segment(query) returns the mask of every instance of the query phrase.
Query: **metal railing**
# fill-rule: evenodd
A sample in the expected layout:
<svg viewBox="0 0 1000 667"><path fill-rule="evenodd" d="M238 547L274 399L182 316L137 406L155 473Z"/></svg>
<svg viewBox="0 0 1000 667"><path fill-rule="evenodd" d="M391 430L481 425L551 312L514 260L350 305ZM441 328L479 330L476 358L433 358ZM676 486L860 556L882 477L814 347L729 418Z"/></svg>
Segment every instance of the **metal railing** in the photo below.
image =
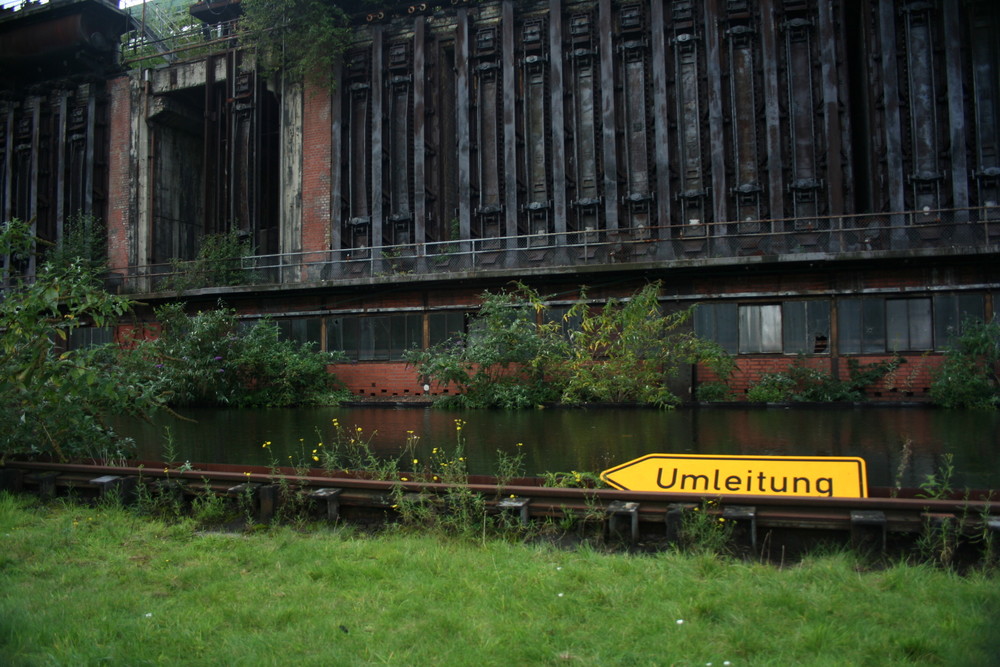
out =
<svg viewBox="0 0 1000 667"><path fill-rule="evenodd" d="M764 261L792 261L805 255L831 258L848 255L871 259L899 252L920 251L925 254L979 250L1000 246L1000 206L940 211L923 211L814 218L707 223L612 230L590 230L505 237L251 256L211 265L196 261L131 267L111 270L114 287L127 294L244 285L317 284L358 280L461 273L546 271L615 265L655 264L664 267L707 260L745 261L752 256Z"/></svg>

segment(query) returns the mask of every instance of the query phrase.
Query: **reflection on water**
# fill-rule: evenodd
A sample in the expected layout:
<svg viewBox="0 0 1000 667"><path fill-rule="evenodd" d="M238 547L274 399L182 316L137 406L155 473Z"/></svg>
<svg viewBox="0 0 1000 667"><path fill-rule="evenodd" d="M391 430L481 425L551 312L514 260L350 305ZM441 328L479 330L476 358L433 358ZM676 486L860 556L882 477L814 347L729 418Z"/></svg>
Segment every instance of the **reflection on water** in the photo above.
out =
<svg viewBox="0 0 1000 667"><path fill-rule="evenodd" d="M522 442L527 474L572 470L598 471L649 453L861 456L867 460L870 486L894 485L905 441L912 441L912 458L901 478L902 486L916 486L939 468L945 453L954 455L954 488L1000 488L1000 413L980 411L968 412L913 408L720 408L665 411L636 409L501 411L446 411L418 408L329 408L262 410L188 410L183 413L197 421L193 424L162 415L153 426L134 422L120 423L119 429L139 442L139 459L159 459L162 455L164 426L170 427L178 457L196 462L251 464L287 463L288 455L298 459L321 441L329 443L334 439L331 420L337 418L343 429L361 428L380 454L397 455L410 430L420 437L418 456L426 456L434 446L453 448L456 441L455 419L465 420L463 431L471 473L490 474L498 449L511 452ZM263 441L272 441L272 455L260 447Z"/></svg>

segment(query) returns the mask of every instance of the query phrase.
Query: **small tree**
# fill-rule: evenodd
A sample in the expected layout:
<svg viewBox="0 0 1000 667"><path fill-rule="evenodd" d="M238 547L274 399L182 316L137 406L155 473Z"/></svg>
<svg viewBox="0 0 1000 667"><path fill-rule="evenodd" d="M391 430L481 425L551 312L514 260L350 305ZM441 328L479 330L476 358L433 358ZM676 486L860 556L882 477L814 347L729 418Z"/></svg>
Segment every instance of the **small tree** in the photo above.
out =
<svg viewBox="0 0 1000 667"><path fill-rule="evenodd" d="M562 337L560 322L544 322L542 316L546 308L543 298L534 290L520 283L515 283L513 289L483 294L481 307L467 332L426 350L408 352L407 361L417 367L419 374L430 378L442 386L454 385L462 392L452 400L465 407L488 407L521 408L559 399L561 381L551 376L566 353L566 340Z"/></svg>
<svg viewBox="0 0 1000 667"><path fill-rule="evenodd" d="M709 363L721 377L727 377L732 367L731 357L716 343L700 338L685 326L692 316L694 307L664 315L659 302L660 283L650 283L626 300L610 299L601 309L595 309L582 299L567 313L567 318L579 320L579 327L570 333L570 354L562 369L568 380L562 396L564 402L628 402L654 404L664 407L674 405L680 401L666 386L666 380L676 375L682 363Z"/></svg>
<svg viewBox="0 0 1000 667"><path fill-rule="evenodd" d="M104 420L106 416L126 413L145 414L158 406L151 387L124 378L117 364L109 363L102 348L65 349L71 332L84 325L103 326L114 324L132 305L127 299L104 292L98 278L100 268L85 258L63 255L59 263L43 264L32 282L13 277L0 302L0 457L13 454L51 454L62 459L99 456L119 456L126 453L128 443L118 438ZM27 224L14 220L0 227L0 253L24 256L33 252L34 242Z"/></svg>
<svg viewBox="0 0 1000 667"><path fill-rule="evenodd" d="M930 394L933 402L948 408L996 408L1000 403L1000 377L997 372L1000 365L1000 323L996 320L987 323L981 320L968 320L963 325L961 334L946 352L945 360L931 385Z"/></svg>
<svg viewBox="0 0 1000 667"><path fill-rule="evenodd" d="M123 353L123 361L134 375L146 378L160 388L164 401L173 406L200 405L204 406L273 407L321 403L332 400L336 380L325 367L339 358L334 355L315 351L311 345L281 340L278 328L273 322L264 320L242 328L234 310L221 307L188 315L182 303L172 303L155 310L161 328L157 338L139 342L129 351Z"/></svg>

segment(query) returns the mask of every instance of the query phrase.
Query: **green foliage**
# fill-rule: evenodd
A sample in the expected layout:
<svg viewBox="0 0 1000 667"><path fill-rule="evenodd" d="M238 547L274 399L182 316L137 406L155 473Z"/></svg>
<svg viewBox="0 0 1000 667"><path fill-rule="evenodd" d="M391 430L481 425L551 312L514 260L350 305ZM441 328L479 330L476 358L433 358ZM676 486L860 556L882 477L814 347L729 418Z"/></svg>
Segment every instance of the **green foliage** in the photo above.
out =
<svg viewBox="0 0 1000 667"><path fill-rule="evenodd" d="M546 487L561 488L608 488L608 486L600 477L598 473L575 471L565 472L544 472L542 475L542 485Z"/></svg>
<svg viewBox="0 0 1000 667"><path fill-rule="evenodd" d="M946 408L980 408L995 409L1000 403L1000 377L997 372L1000 361L1000 321L994 320L988 323L980 320L970 320L963 324L962 333L945 354L945 359L930 388L932 401Z"/></svg>
<svg viewBox="0 0 1000 667"><path fill-rule="evenodd" d="M719 513L718 500L703 500L699 505L683 513L681 522L680 541L678 546L685 550L696 553L723 555L731 553L731 543L734 526L733 521L728 521Z"/></svg>
<svg viewBox="0 0 1000 667"><path fill-rule="evenodd" d="M588 402L643 403L668 407L680 402L664 385L665 379L674 376L682 363L706 362L725 375L730 358L716 343L699 338L683 326L691 319L693 308L667 314L662 313L658 298L660 283L650 283L624 302L612 298L600 309L593 308L583 298L567 313L566 320L579 320L579 327L570 332L570 357L563 363L562 373L567 379L561 399L566 403Z"/></svg>
<svg viewBox="0 0 1000 667"><path fill-rule="evenodd" d="M95 274L104 270L107 263L107 232L103 221L91 215L78 213L67 219L64 225L61 242L47 251L45 257L46 264L54 268L64 268L76 263Z"/></svg>
<svg viewBox="0 0 1000 667"><path fill-rule="evenodd" d="M692 310L662 315L658 302L659 284L650 284L625 301L611 300L599 310L586 303L585 296L558 322L546 317L546 301L537 291L517 282L512 290L483 294L483 304L468 333L427 350L411 352L407 358L422 374L445 386L453 384L462 392L449 401L464 407L489 407L522 408L548 402L632 402L671 406L679 401L665 386L666 379L676 374L681 363L709 363L720 377L728 376L734 362L717 344L699 338L685 328ZM572 322L579 322L566 336L563 326Z"/></svg>
<svg viewBox="0 0 1000 667"><path fill-rule="evenodd" d="M244 0L241 4L243 15L239 25L241 44L256 51L259 65L266 72L280 71L294 81L301 81L312 78L321 82L327 81L342 53L351 35L346 13L336 3L319 0Z"/></svg>
<svg viewBox="0 0 1000 667"><path fill-rule="evenodd" d="M201 238L201 243L196 259L188 261L175 259L171 261L172 269L171 275L163 284L164 289L181 291L200 288L241 285L251 282L252 276L243 266L243 259L252 255L253 249L249 241L234 230L227 233L207 235Z"/></svg>
<svg viewBox="0 0 1000 667"><path fill-rule="evenodd" d="M854 402L866 400L864 390L898 368L905 361L898 355L892 359L861 365L855 358L848 359L848 379L842 380L818 369L807 366L805 356L798 356L786 372L764 373L747 391L747 399L752 402Z"/></svg>
<svg viewBox="0 0 1000 667"><path fill-rule="evenodd" d="M103 292L94 263L67 255L58 263L41 265L33 281L25 281L15 277L0 301L0 428L0 457L12 454L50 454L62 459L85 457L119 458L131 445L117 436L103 419L109 414L144 414L158 406L151 386L126 378L116 364L110 363L103 348L65 349L70 332L84 325L111 326L132 306L127 299ZM26 223L15 220L0 227L0 250L22 260L33 252L34 240Z"/></svg>
<svg viewBox="0 0 1000 667"><path fill-rule="evenodd" d="M326 365L336 360L334 355L315 351L311 346L281 339L278 327L272 322L264 320L242 328L234 310L221 307L191 315L185 313L183 303L172 303L157 309L156 316L161 325L160 336L154 340L138 342L133 349L122 354L123 362L134 375L147 378L158 386L164 401L174 406L197 405L228 405L238 407L273 407L316 404L330 401L336 379L326 371Z"/></svg>
<svg viewBox="0 0 1000 667"><path fill-rule="evenodd" d="M441 385L454 384L462 392L452 400L462 407L482 408L487 407L516 408L527 407L558 399L560 384L551 377L559 360L565 357L567 344L561 333L561 325L557 322L539 322L538 317L545 309L543 299L537 292L518 282L513 289L484 294L482 306L469 332L426 350L413 351L407 354L407 361L416 366L420 374L428 376Z"/></svg>
<svg viewBox="0 0 1000 667"><path fill-rule="evenodd" d="M734 396L732 391L726 383L722 382L707 382L701 384L696 388L695 393L696 400L703 402L720 402L733 400Z"/></svg>

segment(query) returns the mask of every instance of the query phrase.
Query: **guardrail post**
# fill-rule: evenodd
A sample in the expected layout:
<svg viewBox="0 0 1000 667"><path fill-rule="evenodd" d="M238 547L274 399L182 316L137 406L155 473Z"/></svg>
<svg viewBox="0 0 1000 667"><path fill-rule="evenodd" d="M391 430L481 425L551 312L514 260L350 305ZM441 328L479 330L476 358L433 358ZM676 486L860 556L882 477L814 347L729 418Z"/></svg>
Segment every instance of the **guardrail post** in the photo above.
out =
<svg viewBox="0 0 1000 667"><path fill-rule="evenodd" d="M884 511L870 510L851 511L851 541L853 549L862 551L876 548L882 553L886 551L887 541L886 519Z"/></svg>
<svg viewBox="0 0 1000 667"><path fill-rule="evenodd" d="M529 523L529 510L530 498L511 497L501 499L497 504L498 512L502 514L516 514L522 526L527 526Z"/></svg>
<svg viewBox="0 0 1000 667"><path fill-rule="evenodd" d="M108 498L114 494L118 494L121 502L127 505L135 501L135 491L137 480L135 477L123 477L112 475L105 475L94 479L90 481L99 489L100 497L104 499Z"/></svg>
<svg viewBox="0 0 1000 667"><path fill-rule="evenodd" d="M618 524L620 519L628 518L630 525L630 542L635 543L638 539L639 502L611 501L606 508L606 512L608 519L608 525L609 535L616 535L619 531Z"/></svg>
<svg viewBox="0 0 1000 667"><path fill-rule="evenodd" d="M16 469L9 469L5 468L0 470L0 490L5 490L14 493L20 493L23 489L23 471Z"/></svg>
<svg viewBox="0 0 1000 667"><path fill-rule="evenodd" d="M684 515L692 510L696 505L687 503L674 503L668 505L665 519L666 529L666 539L668 544L675 545L680 543L682 535L683 527Z"/></svg>
<svg viewBox="0 0 1000 667"><path fill-rule="evenodd" d="M37 492L40 497L47 498L53 498L56 494L56 482L60 474L59 472L52 471L48 472L40 472L27 475L27 480L37 484Z"/></svg>
<svg viewBox="0 0 1000 667"><path fill-rule="evenodd" d="M752 506L728 506L723 508L722 518L734 522L733 540L737 543L748 547L755 553L757 549L756 508Z"/></svg>
<svg viewBox="0 0 1000 667"><path fill-rule="evenodd" d="M325 502L328 522L335 523L339 518L339 498L342 492L341 488L321 488L313 491L308 494L309 498Z"/></svg>

